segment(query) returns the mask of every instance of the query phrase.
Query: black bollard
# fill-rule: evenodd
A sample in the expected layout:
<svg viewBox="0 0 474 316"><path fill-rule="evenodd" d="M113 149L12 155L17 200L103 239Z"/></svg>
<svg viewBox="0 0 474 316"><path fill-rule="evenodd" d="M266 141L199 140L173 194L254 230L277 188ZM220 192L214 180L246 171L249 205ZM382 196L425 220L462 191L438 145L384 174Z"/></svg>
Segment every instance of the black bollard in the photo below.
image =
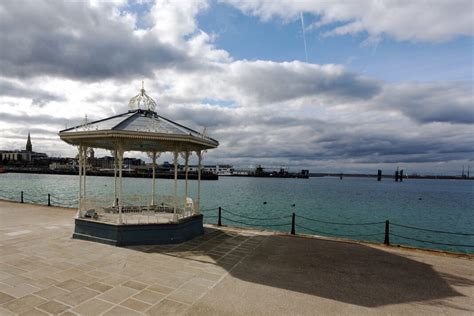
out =
<svg viewBox="0 0 474 316"><path fill-rule="evenodd" d="M389 236L389 220L386 220L385 225L385 233L384 244L386 245L390 245Z"/></svg>
<svg viewBox="0 0 474 316"><path fill-rule="evenodd" d="M380 170L378 170L377 181L381 181L382 177L382 170L378 169Z"/></svg>
<svg viewBox="0 0 474 316"><path fill-rule="evenodd" d="M24 203L24 199L23 195L24 195L23 191L21 191L21 203Z"/></svg>
<svg viewBox="0 0 474 316"><path fill-rule="evenodd" d="M218 226L222 226L221 219L221 208L219 205L218 210Z"/></svg>
<svg viewBox="0 0 474 316"><path fill-rule="evenodd" d="M400 182L404 181L403 180L403 170L400 170L400 174L399 179L400 177Z"/></svg>
<svg viewBox="0 0 474 316"><path fill-rule="evenodd" d="M293 212L292 215L292 219L291 234L294 235L295 235L295 212Z"/></svg>
<svg viewBox="0 0 474 316"><path fill-rule="evenodd" d="M50 194L48 192L48 206L51 206Z"/></svg>

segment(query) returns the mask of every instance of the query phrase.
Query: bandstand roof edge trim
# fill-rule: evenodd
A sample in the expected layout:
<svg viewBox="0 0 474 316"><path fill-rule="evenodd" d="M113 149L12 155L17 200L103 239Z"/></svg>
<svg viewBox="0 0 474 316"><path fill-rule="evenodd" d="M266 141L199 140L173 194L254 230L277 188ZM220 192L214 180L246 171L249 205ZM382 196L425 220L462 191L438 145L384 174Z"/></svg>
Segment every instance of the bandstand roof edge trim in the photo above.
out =
<svg viewBox="0 0 474 316"><path fill-rule="evenodd" d="M124 150L131 151L172 151L177 149L190 151L210 149L218 147L219 142L196 131L159 115L155 112L151 110L135 109L127 112L99 120L62 130L58 134L61 139L71 145L83 145L96 148L112 149L116 149L117 143L121 143Z"/></svg>

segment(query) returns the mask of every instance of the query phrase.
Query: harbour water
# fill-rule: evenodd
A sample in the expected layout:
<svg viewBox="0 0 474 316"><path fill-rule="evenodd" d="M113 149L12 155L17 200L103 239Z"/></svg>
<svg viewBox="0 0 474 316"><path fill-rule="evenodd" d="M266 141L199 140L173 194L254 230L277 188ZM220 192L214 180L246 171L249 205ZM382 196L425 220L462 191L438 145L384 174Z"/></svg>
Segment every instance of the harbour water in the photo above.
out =
<svg viewBox="0 0 474 316"><path fill-rule="evenodd" d="M474 253L474 248L454 245L474 245L474 182L459 180L405 180L402 184L386 179L378 183L374 178L318 178L302 179L244 178L220 177L219 181L202 181L202 207L206 223L216 223L217 207L222 206L222 224L233 226L247 226L289 232L291 227L291 213L296 212L296 232L332 236L344 236L349 239L383 242L385 219L390 221L391 243L435 249ZM73 207L77 206L78 177L65 175L50 175L6 173L0 175L0 198L19 201L20 191L24 191L24 201L43 204L47 203L47 193L52 195L52 204ZM87 196L101 198L113 196L113 177L87 177ZM133 178L123 178L123 190L129 195L149 196L151 189L151 179ZM173 191L173 180L157 179L156 194L171 195ZM394 225L395 224L423 228L431 230L464 233L460 235L418 230ZM189 181L190 197L195 197L197 181ZM325 222L351 224L368 223L376 223L369 225L347 225L324 223ZM179 191L184 191L184 181L179 181ZM431 241L435 243L426 243L419 240Z"/></svg>

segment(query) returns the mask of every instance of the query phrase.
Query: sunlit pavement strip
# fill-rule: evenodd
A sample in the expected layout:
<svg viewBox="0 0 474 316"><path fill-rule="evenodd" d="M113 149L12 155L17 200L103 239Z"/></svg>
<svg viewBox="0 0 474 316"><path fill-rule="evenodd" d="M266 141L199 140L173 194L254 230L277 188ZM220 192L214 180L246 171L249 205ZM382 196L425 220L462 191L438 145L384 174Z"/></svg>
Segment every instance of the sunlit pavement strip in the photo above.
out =
<svg viewBox="0 0 474 316"><path fill-rule="evenodd" d="M20 230L22 231L17 231L9 233L5 233L5 235L10 236L15 236L31 233L31 231L29 230Z"/></svg>
<svg viewBox="0 0 474 316"><path fill-rule="evenodd" d="M54 226L47 226L44 228L49 229L57 229L60 227Z"/></svg>
<svg viewBox="0 0 474 316"><path fill-rule="evenodd" d="M224 314L242 315L259 314L362 314L373 312L395 314L472 313L472 304L474 277L472 261L445 257L324 241L315 242L304 238L279 237L269 233L245 230L207 228L205 235L180 245L156 246L117 247L91 242L71 239L75 210L61 208L25 205L0 201L0 315L140 315L189 314L193 315ZM358 283L351 279L351 275L371 277L375 287L358 291ZM422 283L425 276L429 283L420 285L420 289L397 284L404 275L408 282ZM344 264L361 253L362 262ZM383 276L395 278L389 282L376 282ZM376 275L370 275L382 265L386 266ZM397 294L384 296L384 290ZM433 270L431 266L436 266L440 273ZM353 294L340 295L346 291Z"/></svg>

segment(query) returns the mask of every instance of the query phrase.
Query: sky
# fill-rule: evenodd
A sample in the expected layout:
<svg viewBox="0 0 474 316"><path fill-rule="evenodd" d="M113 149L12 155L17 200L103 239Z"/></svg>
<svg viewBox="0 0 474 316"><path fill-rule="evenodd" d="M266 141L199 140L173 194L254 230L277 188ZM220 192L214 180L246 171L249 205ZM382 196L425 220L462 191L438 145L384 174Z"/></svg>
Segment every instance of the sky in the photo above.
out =
<svg viewBox="0 0 474 316"><path fill-rule="evenodd" d="M137 94L144 79L146 92L157 101L156 113L202 132L220 141L220 148L206 152L205 163L232 164L236 166L287 166L294 170L308 168L314 172L373 172L380 168L390 173L400 166L406 173L443 174L460 174L463 165L474 167L474 86L473 82L474 30L474 0L361 0L357 1L281 0L198 0L32 1L6 0L0 3L0 149L23 149L30 131L34 150L56 156L75 156L78 149L60 141L57 135L59 130L82 123L86 114L89 121L128 111L128 100ZM146 158L145 153L127 153L128 156ZM95 151L100 156L108 152ZM168 160L166 153L160 160Z"/></svg>

